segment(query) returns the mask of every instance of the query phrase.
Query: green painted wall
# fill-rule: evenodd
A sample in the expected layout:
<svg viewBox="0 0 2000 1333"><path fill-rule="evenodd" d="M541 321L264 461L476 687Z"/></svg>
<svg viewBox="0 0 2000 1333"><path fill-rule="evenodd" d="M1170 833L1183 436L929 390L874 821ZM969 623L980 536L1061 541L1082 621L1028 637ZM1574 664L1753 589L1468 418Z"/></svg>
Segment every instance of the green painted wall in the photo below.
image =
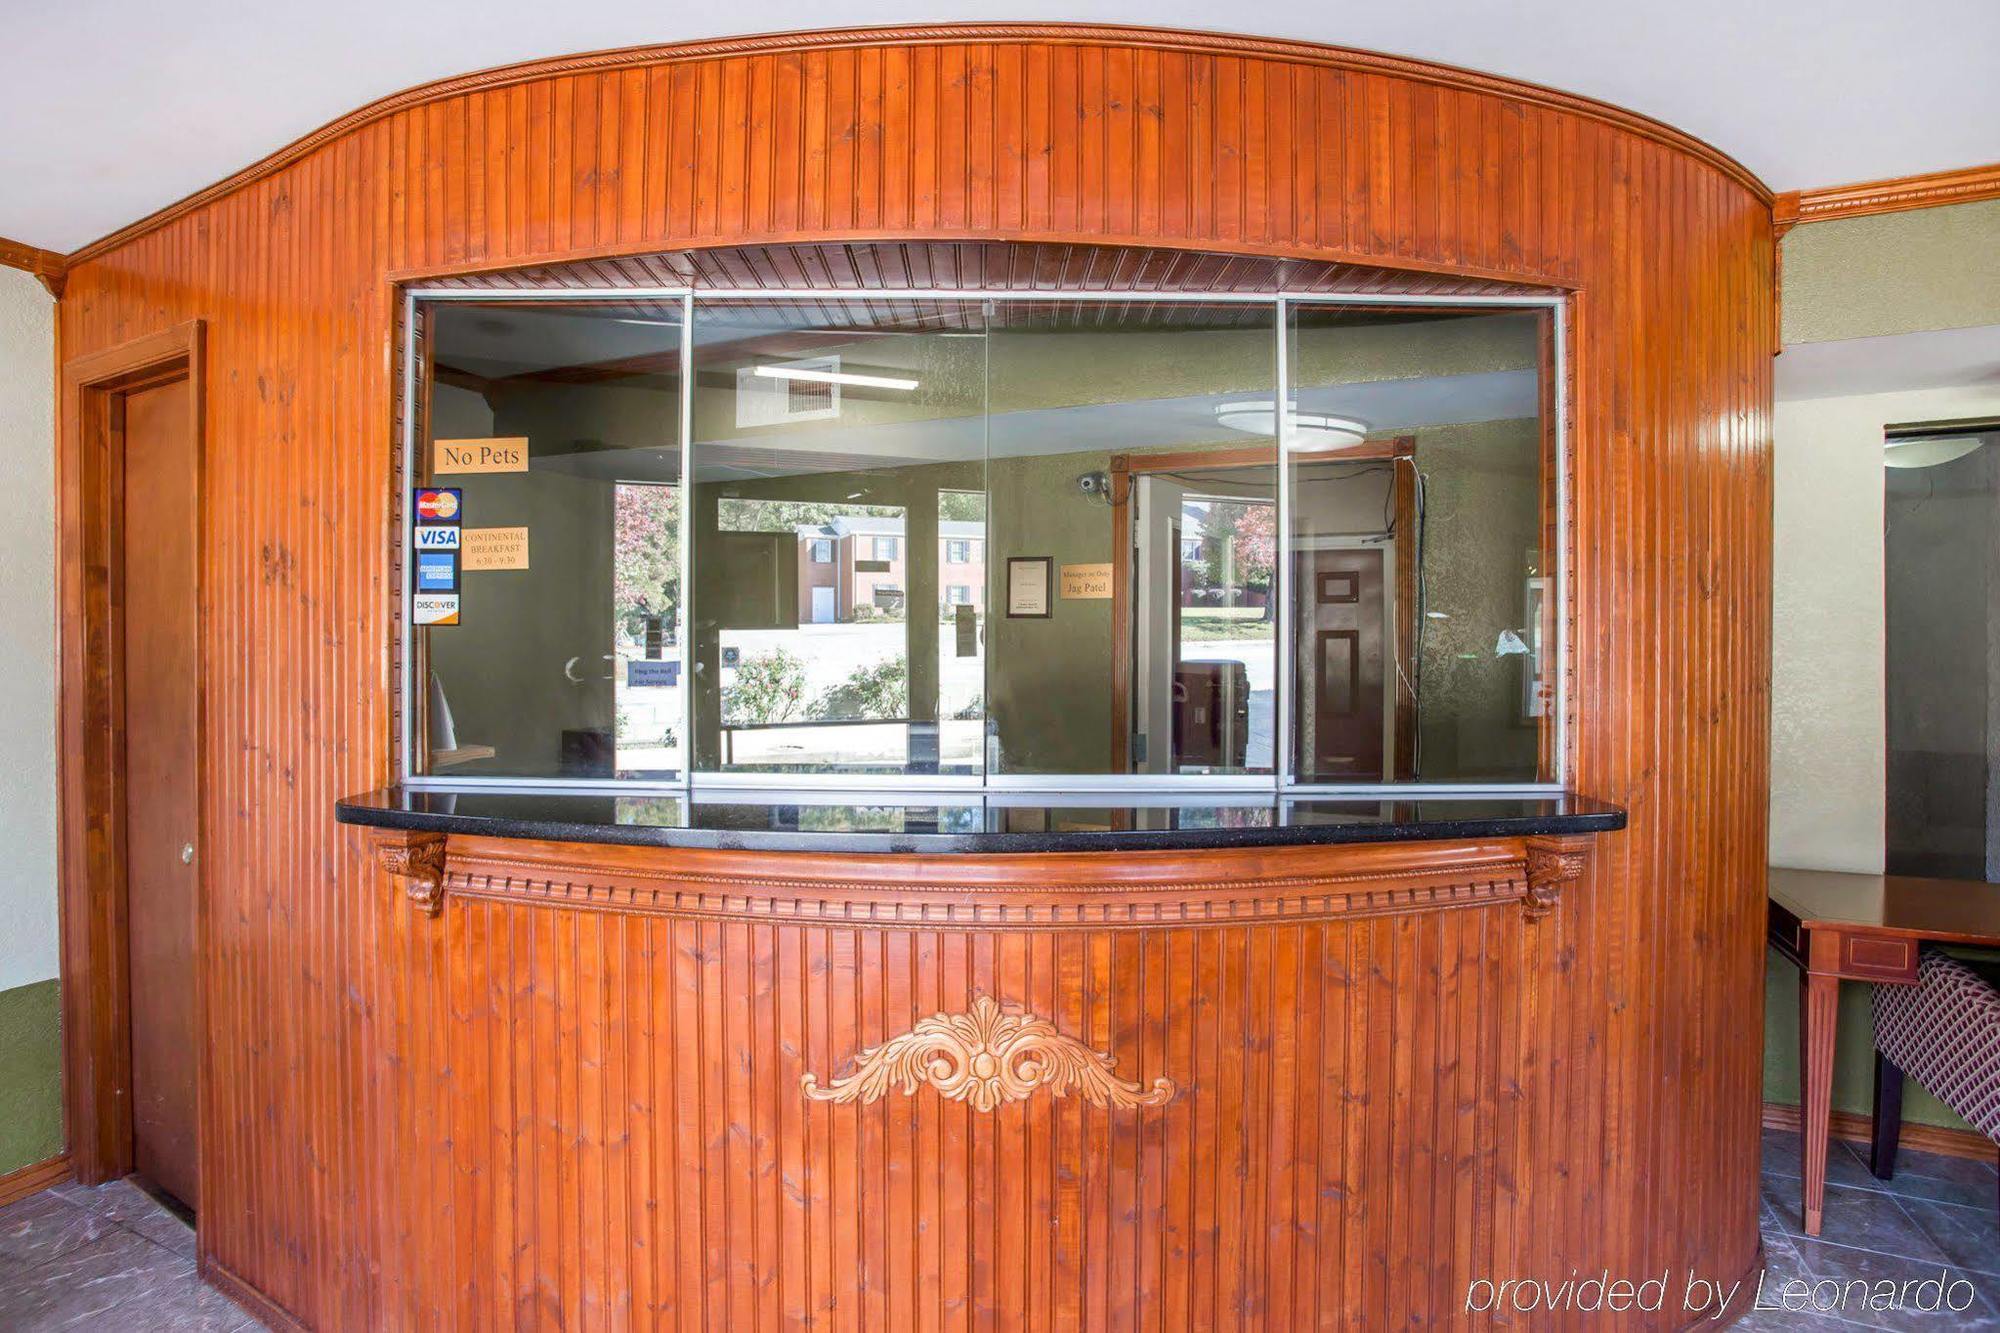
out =
<svg viewBox="0 0 2000 1333"><path fill-rule="evenodd" d="M2000 324L2000 200L1796 226L1783 241L1782 337L1786 345Z"/></svg>
<svg viewBox="0 0 2000 1333"><path fill-rule="evenodd" d="M0 1174L49 1159L63 1149L58 981L51 979L0 991Z"/></svg>
<svg viewBox="0 0 2000 1333"><path fill-rule="evenodd" d="M1775 952L1767 952L1765 1100L1780 1105L1796 1105L1800 1102L1798 1036L1799 995L1798 970ZM1873 1055L1870 985L1843 982L1839 1002L1838 1034L1832 1103L1834 1110L1872 1115ZM1904 1116L1907 1121L1970 1130L1970 1126L1912 1080L1905 1080Z"/></svg>
<svg viewBox="0 0 2000 1333"><path fill-rule="evenodd" d="M1765 1022L1764 1099L1770 1103L1795 1107L1800 1101L1800 1064L1798 1042L1799 991L1797 967L1776 953L1767 951L1767 980ZM1833 1110L1872 1114L1873 1070L1872 987L1864 983L1841 983L1832 1103ZM1970 1125L1912 1080L1905 1080L1904 1117L1907 1121L1970 1131Z"/></svg>

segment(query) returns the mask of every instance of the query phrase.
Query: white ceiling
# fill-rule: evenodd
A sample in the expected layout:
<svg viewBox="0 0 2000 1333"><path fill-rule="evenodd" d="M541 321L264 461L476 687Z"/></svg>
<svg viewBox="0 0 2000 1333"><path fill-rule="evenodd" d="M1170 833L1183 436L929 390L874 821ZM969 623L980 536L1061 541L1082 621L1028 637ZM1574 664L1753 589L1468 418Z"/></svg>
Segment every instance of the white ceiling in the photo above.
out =
<svg viewBox="0 0 2000 1333"><path fill-rule="evenodd" d="M1947 388L1985 388L2000 398L2000 324L1964 328L1788 345L1775 364L1775 398L1782 401Z"/></svg>
<svg viewBox="0 0 2000 1333"><path fill-rule="evenodd" d="M2000 160L2000 84L1992 65L2000 46L2000 1L1973 0L1395 0L1391 3L1261 0L1220 8L1210 0L956 0L766 0L757 6L663 4L658 0L323 0L249 4L239 0L3 0L0 16L0 236L64 253L201 188L363 103L413 85L508 62L583 51L749 32L956 19L1105 21L1233 30L1361 47L1486 70L1600 98L1665 120L1733 154L1776 190L1831 185Z"/></svg>

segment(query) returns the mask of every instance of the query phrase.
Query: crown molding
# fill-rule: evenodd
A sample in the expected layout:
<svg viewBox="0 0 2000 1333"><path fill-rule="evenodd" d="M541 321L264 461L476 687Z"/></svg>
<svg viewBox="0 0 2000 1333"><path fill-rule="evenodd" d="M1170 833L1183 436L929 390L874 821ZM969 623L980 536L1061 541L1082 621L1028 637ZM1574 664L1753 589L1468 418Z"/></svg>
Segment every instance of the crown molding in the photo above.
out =
<svg viewBox="0 0 2000 1333"><path fill-rule="evenodd" d="M1461 91L1481 93L1590 118L1690 155L1717 169L1769 205L1772 191L1746 167L1717 148L1658 120L1590 98L1504 77L1424 61L1310 42L1137 26L1054 23L951 23L795 32L626 48L524 62L430 82L378 99L306 135L232 175L74 251L66 258L70 267L84 263L163 226L212 201L268 177L324 145L382 119L415 106L540 79L739 56L864 47L994 43L1107 46L1169 51L1216 57L1259 57L1393 77Z"/></svg>
<svg viewBox="0 0 2000 1333"><path fill-rule="evenodd" d="M2000 198L2000 162L1955 170L1778 194L1773 201L1774 223L1780 237L1794 225Z"/></svg>
<svg viewBox="0 0 2000 1333"><path fill-rule="evenodd" d="M63 255L0 237L0 265L22 270L36 277L55 298L61 299L68 262Z"/></svg>

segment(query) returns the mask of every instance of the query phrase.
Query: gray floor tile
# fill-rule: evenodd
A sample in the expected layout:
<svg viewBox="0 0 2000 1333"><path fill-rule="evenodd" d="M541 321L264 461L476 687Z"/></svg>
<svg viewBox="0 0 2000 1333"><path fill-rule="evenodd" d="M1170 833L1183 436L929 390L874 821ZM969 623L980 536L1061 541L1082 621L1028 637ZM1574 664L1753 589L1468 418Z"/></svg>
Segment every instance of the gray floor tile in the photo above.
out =
<svg viewBox="0 0 2000 1333"><path fill-rule="evenodd" d="M1796 1213L1797 1182L1802 1172L1797 1132L1765 1130L1763 1176L1780 1177L1793 1182L1794 1209ZM1856 1155L1844 1141L1834 1140L1828 1146L1826 1179L1828 1183L1863 1189L1886 1190L1888 1185L1874 1177L1861 1157Z"/></svg>
<svg viewBox="0 0 2000 1333"><path fill-rule="evenodd" d="M2000 1210L1990 1203L1984 1206L1968 1206L1908 1198L1899 1200L1907 1213L1952 1265L1992 1276L1994 1289L2000 1292Z"/></svg>
<svg viewBox="0 0 2000 1333"><path fill-rule="evenodd" d="M75 1187L68 1199L94 1214L137 1232L192 1261L195 1257L195 1236L192 1228L166 1207L128 1180L118 1180L93 1188Z"/></svg>
<svg viewBox="0 0 2000 1333"><path fill-rule="evenodd" d="M1981 1160L1905 1150L1898 1153L1894 1176L1887 1183L1870 1177L1871 1186L1902 1196L1993 1209L2000 1200L2000 1185L1991 1164ZM1859 1164L1867 1149L1858 1145L1843 1145Z"/></svg>
<svg viewBox="0 0 2000 1333"><path fill-rule="evenodd" d="M0 1271L11 1272L60 1256L92 1242L116 1227L114 1222L45 1190L0 1209Z"/></svg>
<svg viewBox="0 0 2000 1333"><path fill-rule="evenodd" d="M1946 1263L1945 1253L1925 1234L1894 1195L1829 1184L1819 1241L1940 1265Z"/></svg>
<svg viewBox="0 0 2000 1333"><path fill-rule="evenodd" d="M223 1333L262 1329L262 1324L196 1277L194 1231L176 1215L129 1182L121 1181L89 1189L69 1183L0 1210L0 1330L72 1329Z"/></svg>
<svg viewBox="0 0 2000 1333"><path fill-rule="evenodd" d="M21 1331L86 1327L106 1328L105 1318L114 1310L137 1297L194 1281L192 1268L170 1252L125 1229L113 1226L107 1233L64 1254L11 1270L0 1282L0 1327Z"/></svg>
<svg viewBox="0 0 2000 1333"><path fill-rule="evenodd" d="M1816 1280L1815 1292L1822 1302L1836 1306L1836 1317L1847 1323L1878 1329L2000 1330L2000 1309L1993 1304L1991 1287L1976 1276L1944 1264L1802 1239L1798 1249ZM1956 1310L1939 1305L1938 1296L1963 1308Z"/></svg>

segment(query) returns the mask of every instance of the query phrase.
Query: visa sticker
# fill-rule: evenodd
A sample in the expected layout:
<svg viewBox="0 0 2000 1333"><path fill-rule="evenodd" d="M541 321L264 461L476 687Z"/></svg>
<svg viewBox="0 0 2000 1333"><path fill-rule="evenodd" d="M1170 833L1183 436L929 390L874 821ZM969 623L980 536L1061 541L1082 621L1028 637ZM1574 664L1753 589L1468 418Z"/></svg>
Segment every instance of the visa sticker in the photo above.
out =
<svg viewBox="0 0 2000 1333"><path fill-rule="evenodd" d="M414 510L418 524L458 524L462 517L462 494L459 488L418 488L415 493Z"/></svg>
<svg viewBox="0 0 2000 1333"><path fill-rule="evenodd" d="M455 525L429 524L414 528L414 545L418 551L457 551L461 545L461 526Z"/></svg>
<svg viewBox="0 0 2000 1333"><path fill-rule="evenodd" d="M453 593L459 591L459 556L454 551L419 551L416 556L416 590L420 593Z"/></svg>
<svg viewBox="0 0 2000 1333"><path fill-rule="evenodd" d="M414 623L418 625L439 626L450 626L459 624L459 594L418 594L413 599Z"/></svg>

